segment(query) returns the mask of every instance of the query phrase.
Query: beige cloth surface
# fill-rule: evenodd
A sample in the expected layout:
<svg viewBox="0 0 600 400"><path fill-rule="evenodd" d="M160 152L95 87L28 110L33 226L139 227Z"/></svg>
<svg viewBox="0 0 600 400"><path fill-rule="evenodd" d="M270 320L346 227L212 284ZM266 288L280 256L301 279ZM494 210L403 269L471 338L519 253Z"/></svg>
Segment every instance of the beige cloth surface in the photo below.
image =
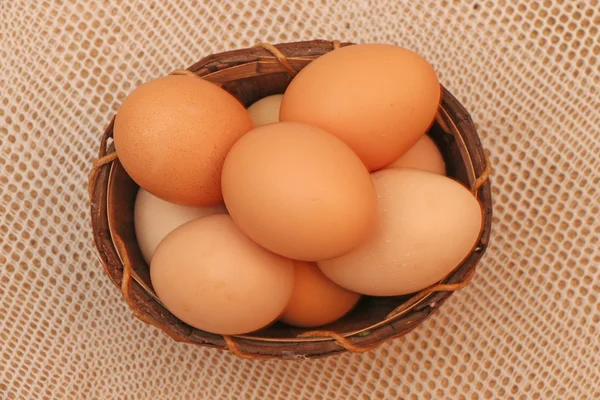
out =
<svg viewBox="0 0 600 400"><path fill-rule="evenodd" d="M486 399L600 399L600 5L597 0L497 0L243 1L0 0L0 399L249 399L253 398L352 399ZM254 362L239 360L224 352L174 343L163 333L135 319L118 292L103 273L95 254L89 225L86 180L103 129L127 93L142 82L190 64L210 53L267 42L273 43L315 38L394 43L416 50L434 64L443 83L469 108L494 163L495 216L492 243L470 286L454 295L434 317L403 339L394 340L369 353L298 362Z"/></svg>

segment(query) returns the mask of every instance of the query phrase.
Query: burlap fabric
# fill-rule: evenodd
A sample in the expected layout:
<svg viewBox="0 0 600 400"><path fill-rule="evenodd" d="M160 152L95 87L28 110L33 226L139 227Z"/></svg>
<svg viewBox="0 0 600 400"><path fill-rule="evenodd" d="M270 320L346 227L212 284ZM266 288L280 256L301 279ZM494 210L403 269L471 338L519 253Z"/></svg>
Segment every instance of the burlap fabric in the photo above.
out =
<svg viewBox="0 0 600 400"><path fill-rule="evenodd" d="M598 0L501 0L261 1L170 1L0 0L0 399L397 399L507 399L599 399L600 393L600 6ZM418 51L434 64L442 81L470 111L494 163L495 225L490 247L469 287L453 295L437 314L408 336L385 344L375 351L312 361L244 362L224 352L173 343L165 334L136 320L101 269L93 247L89 223L86 181L102 130L125 96L139 83L188 65L213 52L254 45L262 41L274 43L315 38L396 43Z"/></svg>

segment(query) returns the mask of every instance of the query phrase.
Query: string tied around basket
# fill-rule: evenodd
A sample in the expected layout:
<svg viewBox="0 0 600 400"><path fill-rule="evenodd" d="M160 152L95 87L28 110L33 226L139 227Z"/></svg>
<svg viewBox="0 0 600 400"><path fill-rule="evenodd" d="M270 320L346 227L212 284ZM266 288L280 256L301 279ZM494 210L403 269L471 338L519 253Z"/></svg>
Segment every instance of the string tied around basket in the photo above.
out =
<svg viewBox="0 0 600 400"><path fill-rule="evenodd" d="M471 191L474 196L489 179L491 177L492 171L490 156L489 152L485 149L484 154L485 164L485 168L483 172L477 177L471 186Z"/></svg>
<svg viewBox="0 0 600 400"><path fill-rule="evenodd" d="M260 43L255 47L260 47L266 50L271 53L288 73L290 76L294 77L298 72L291 65L286 55L281 52L277 47L271 44L267 43ZM337 49L341 47L341 43L337 39L332 41L333 50Z"/></svg>

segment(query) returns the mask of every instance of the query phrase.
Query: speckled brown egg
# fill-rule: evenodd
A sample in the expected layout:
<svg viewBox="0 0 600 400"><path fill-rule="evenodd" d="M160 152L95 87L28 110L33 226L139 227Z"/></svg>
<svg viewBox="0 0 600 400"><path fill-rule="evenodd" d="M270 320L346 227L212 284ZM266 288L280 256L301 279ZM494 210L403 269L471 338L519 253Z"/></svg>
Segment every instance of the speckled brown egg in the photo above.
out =
<svg viewBox="0 0 600 400"><path fill-rule="evenodd" d="M250 130L253 126L249 113L235 97L216 85L198 77L188 76L165 76L143 84L133 91L124 101L116 116L114 127L115 146L120 162L134 181L149 192L162 199L173 203L191 206L211 206L222 202L220 176L225 156L237 139Z"/></svg>

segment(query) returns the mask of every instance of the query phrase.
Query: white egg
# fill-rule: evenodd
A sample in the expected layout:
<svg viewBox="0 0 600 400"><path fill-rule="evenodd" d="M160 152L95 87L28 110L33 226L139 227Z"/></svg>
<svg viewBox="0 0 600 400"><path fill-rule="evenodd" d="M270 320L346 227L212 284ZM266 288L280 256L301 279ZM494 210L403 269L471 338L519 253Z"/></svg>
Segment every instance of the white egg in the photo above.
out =
<svg viewBox="0 0 600 400"><path fill-rule="evenodd" d="M282 93L265 97L259 100L248 107L248 111L256 127L279 121L279 115L280 107L283 97Z"/></svg>
<svg viewBox="0 0 600 400"><path fill-rule="evenodd" d="M422 170L442 175L446 174L445 162L441 153L434 141L427 135L423 135L420 140L402 156L385 168L410 168Z"/></svg>
<svg viewBox="0 0 600 400"><path fill-rule="evenodd" d="M140 188L137 195L134 208L134 218L135 230L139 247L146 262L150 264L155 249L165 236L178 227L192 220L215 214L225 214L227 211L224 205L220 205L209 207L200 207L200 208L177 205L163 200Z"/></svg>

